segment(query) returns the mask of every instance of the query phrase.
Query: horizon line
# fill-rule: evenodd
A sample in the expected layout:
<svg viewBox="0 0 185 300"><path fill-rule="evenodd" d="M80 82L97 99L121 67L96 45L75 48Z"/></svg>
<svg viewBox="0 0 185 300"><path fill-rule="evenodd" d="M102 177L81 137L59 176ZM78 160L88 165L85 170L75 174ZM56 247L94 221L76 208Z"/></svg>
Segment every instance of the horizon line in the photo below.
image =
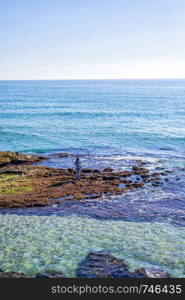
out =
<svg viewBox="0 0 185 300"><path fill-rule="evenodd" d="M48 79L15 79L0 79L0 81L58 81L56 80L60 81L77 80L75 81L86 80L185 80L185 77L173 77L175 78L169 77L171 78L163 77L146 78L142 77L144 78L65 78L61 79L61 78L56 79L52 78Z"/></svg>

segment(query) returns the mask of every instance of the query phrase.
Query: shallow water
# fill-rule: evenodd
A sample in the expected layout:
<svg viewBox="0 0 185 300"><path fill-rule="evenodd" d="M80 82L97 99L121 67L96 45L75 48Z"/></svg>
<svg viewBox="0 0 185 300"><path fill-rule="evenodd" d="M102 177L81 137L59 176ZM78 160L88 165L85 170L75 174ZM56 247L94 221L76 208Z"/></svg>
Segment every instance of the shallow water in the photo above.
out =
<svg viewBox="0 0 185 300"><path fill-rule="evenodd" d="M140 223L121 221L102 221L91 218L75 216L61 217L52 216L52 217L5 215L1 217L0 242L0 267L7 271L15 271L24 272L29 275L33 276L38 271L49 269L62 270L67 276L74 277L77 266L84 258L90 250L106 250L110 251L115 255L124 259L127 264L133 269L145 266L166 269L174 276L181 277L185 277L185 232L184 228L160 223Z"/></svg>

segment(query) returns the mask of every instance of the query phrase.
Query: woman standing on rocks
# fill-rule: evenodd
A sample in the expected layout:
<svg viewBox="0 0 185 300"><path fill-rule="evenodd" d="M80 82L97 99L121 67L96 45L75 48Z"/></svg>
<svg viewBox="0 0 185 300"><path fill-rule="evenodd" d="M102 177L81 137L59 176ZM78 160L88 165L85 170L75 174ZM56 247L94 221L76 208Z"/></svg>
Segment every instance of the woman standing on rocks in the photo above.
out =
<svg viewBox="0 0 185 300"><path fill-rule="evenodd" d="M78 181L80 178L80 171L82 167L81 162L79 157L77 157L75 163L76 178Z"/></svg>

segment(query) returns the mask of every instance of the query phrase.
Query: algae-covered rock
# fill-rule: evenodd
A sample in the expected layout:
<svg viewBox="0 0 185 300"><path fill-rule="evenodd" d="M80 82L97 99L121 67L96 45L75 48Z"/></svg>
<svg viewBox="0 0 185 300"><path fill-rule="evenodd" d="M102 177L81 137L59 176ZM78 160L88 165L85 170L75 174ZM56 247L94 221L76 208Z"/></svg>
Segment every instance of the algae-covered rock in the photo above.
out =
<svg viewBox="0 0 185 300"><path fill-rule="evenodd" d="M115 195L124 193L137 188L142 188L153 179L153 186L158 186L162 184L159 178L150 173L148 169L134 166L132 171L112 171L111 167L106 168L102 171L85 168L81 170L81 180L76 180L75 175L75 171L72 167L67 169L61 168L54 168L35 165L35 163L40 161L45 158L35 155L31 155L18 153L14 153L9 151L0 152L0 207L11 208L37 206L47 205L60 200L57 199L64 199L70 195L70 200L76 200L87 199L92 195L94 196L91 198L100 197L105 194L108 195ZM120 184L125 183L125 188L120 188ZM137 173L137 182L134 178Z"/></svg>
<svg viewBox="0 0 185 300"><path fill-rule="evenodd" d="M5 151L1 151L0 154L0 167L2 167L11 164L16 164L14 165L25 163L35 163L40 161L44 159L44 157L33 155L28 154L24 154L16 152Z"/></svg>

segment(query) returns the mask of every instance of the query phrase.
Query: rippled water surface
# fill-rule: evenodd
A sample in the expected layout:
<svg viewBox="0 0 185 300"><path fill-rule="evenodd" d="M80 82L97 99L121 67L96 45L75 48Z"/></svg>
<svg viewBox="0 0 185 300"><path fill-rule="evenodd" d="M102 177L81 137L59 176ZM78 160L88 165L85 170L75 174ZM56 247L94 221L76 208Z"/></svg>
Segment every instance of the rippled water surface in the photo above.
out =
<svg viewBox="0 0 185 300"><path fill-rule="evenodd" d="M184 228L160 223L140 223L120 221L102 221L91 218L75 216L61 217L47 217L29 216L5 215L1 216L0 245L0 264L3 269L7 270L21 271L33 276L37 272L41 270L52 269L62 270L67 276L74 277L76 268L79 263L87 254L91 250L109 250L115 255L125 260L132 269L144 266L159 268L170 271L173 276L185 277L185 233Z"/></svg>

